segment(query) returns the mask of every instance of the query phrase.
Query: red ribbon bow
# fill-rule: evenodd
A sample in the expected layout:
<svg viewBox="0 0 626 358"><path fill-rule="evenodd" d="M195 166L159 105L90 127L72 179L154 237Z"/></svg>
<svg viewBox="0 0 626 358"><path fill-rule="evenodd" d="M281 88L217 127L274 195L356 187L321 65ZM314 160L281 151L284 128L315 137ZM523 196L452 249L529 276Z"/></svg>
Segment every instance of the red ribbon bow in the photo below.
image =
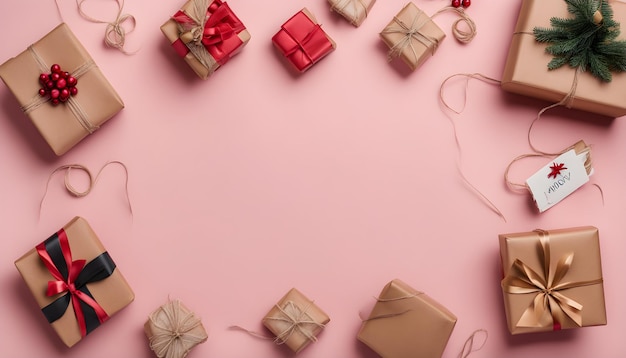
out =
<svg viewBox="0 0 626 358"><path fill-rule="evenodd" d="M75 285L76 280L86 264L86 260L72 260L72 256L67 236L63 228L57 233L59 242L68 273L66 280L54 263L46 249L45 242L36 246L36 250L49 272L57 281L49 281L46 296L53 296L61 293L68 292L71 297L72 305L80 328L81 336L86 336L87 330L85 316L80 303L81 301L93 308L100 323L104 323L109 317L102 307L91 297L84 292L79 290Z"/></svg>
<svg viewBox="0 0 626 358"><path fill-rule="evenodd" d="M243 43L237 34L245 29L243 23L239 20L226 3L223 3L219 0L215 0L207 10L207 20L202 29L201 42L215 60L222 65L230 58L230 54L234 52ZM184 29L191 29L202 26L183 11L178 11L171 19L182 25ZM179 38L172 45L178 54L183 58L189 51L184 41Z"/></svg>

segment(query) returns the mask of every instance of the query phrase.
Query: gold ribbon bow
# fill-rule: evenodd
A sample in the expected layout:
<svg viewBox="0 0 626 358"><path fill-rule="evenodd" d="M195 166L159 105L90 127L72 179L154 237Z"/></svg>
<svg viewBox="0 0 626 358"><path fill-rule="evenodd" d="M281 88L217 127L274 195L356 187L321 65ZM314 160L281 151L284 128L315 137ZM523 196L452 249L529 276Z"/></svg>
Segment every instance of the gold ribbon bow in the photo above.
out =
<svg viewBox="0 0 626 358"><path fill-rule="evenodd" d="M568 318L579 326L582 326L582 313L583 305L559 292L567 289L603 283L602 278L585 281L563 281L574 261L574 252L566 253L559 259L555 270L551 270L552 263L549 233L543 230L534 230L539 234L538 253L542 266L543 271L540 275L519 259L515 260L507 275L502 281L502 286L504 291L511 294L535 294L534 299L522 315L517 323L517 327L547 327L552 324L556 331Z"/></svg>
<svg viewBox="0 0 626 358"><path fill-rule="evenodd" d="M281 333L276 335L275 343L280 344L286 343L295 332L299 332L309 340L313 342L317 341L315 334L315 330L326 327L325 325L315 321L307 312L312 303L310 303L302 309L292 301L287 301L287 303L283 306L276 305L280 313L278 316L268 317L265 319L281 322L283 326Z"/></svg>

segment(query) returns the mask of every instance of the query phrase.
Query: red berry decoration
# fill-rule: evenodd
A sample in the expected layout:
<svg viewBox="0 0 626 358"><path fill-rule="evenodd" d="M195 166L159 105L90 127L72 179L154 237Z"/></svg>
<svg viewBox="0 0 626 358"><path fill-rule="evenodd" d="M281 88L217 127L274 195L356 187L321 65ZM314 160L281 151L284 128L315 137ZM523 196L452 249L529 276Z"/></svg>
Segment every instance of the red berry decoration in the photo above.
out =
<svg viewBox="0 0 626 358"><path fill-rule="evenodd" d="M41 97L49 96L51 105L57 105L60 103L68 101L72 96L76 96L78 92L77 86L77 79L68 72L61 69L60 65L54 64L50 67L51 73L44 73L40 74L39 79L40 83L44 86L37 91Z"/></svg>
<svg viewBox="0 0 626 358"><path fill-rule="evenodd" d="M471 0L462 0L462 5L464 8L468 8L471 4Z"/></svg>
<svg viewBox="0 0 626 358"><path fill-rule="evenodd" d="M452 0L452 4L451 5L456 8L460 7L461 5L461 0Z"/></svg>

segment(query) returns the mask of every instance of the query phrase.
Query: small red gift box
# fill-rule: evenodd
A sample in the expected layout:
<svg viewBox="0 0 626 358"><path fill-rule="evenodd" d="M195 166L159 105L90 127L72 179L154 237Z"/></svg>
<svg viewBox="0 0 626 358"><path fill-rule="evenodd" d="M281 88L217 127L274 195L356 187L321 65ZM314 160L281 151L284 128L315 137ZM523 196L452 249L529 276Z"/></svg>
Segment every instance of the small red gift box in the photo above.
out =
<svg viewBox="0 0 626 358"><path fill-rule="evenodd" d="M302 9L281 26L281 30L273 36L272 41L275 46L296 69L300 72L304 72L331 52L336 48L336 44L322 29L320 24L318 24L314 16L305 8Z"/></svg>

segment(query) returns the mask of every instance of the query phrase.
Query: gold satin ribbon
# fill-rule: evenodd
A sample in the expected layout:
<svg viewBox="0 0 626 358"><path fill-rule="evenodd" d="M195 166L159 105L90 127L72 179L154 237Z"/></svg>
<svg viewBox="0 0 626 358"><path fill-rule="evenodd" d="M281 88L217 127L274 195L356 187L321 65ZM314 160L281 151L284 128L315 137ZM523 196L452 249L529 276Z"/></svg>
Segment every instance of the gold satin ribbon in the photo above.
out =
<svg viewBox="0 0 626 358"><path fill-rule="evenodd" d="M314 333L316 329L325 327L325 325L315 321L307 312L312 303L307 304L304 308L300 308L297 304L292 301L287 301L284 306L275 305L280 313L279 315L265 318L267 320L277 321L286 323L288 325L282 332L278 334L274 340L275 343L280 345L286 343L294 333L299 332L309 340L313 342L318 341Z"/></svg>
<svg viewBox="0 0 626 358"><path fill-rule="evenodd" d="M561 293L560 291L572 288L601 284L603 282L602 278L585 281L563 281L572 265L574 258L574 253L567 253L559 259L555 270L551 270L552 259L550 251L550 241L549 232L542 230L535 230L539 235L538 252L539 258L542 263L542 272L538 273L519 259L515 260L507 275L502 281L502 287L505 292L511 294L532 294L536 295L515 325L519 327L546 327L557 324L561 325L569 319L578 326L582 326L582 315L583 305Z"/></svg>

